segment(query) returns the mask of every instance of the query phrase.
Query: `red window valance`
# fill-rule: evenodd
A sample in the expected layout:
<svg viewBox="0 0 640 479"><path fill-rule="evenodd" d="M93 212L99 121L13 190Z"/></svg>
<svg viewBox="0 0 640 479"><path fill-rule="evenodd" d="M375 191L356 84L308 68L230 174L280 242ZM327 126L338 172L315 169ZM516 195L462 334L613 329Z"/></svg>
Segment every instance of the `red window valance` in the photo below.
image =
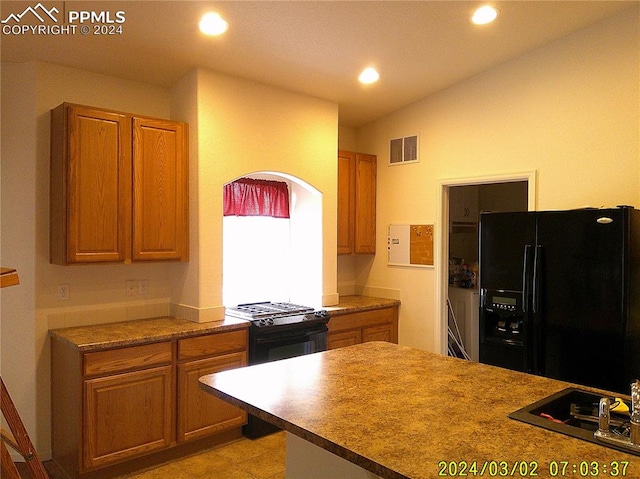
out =
<svg viewBox="0 0 640 479"><path fill-rule="evenodd" d="M285 182L246 178L242 178L233 182L224 185L224 216L268 216L278 218L289 218L289 196L288 187Z"/></svg>

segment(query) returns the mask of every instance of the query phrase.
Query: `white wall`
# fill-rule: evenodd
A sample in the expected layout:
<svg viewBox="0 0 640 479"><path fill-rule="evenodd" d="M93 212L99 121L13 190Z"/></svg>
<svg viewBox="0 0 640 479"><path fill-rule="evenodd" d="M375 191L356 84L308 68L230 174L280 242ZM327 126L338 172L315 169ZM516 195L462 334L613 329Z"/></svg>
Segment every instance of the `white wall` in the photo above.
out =
<svg viewBox="0 0 640 479"><path fill-rule="evenodd" d="M439 180L537 171L537 209L560 209L592 206L628 204L640 207L639 169L640 125L640 62L638 9L634 8L614 18L595 25L445 90L360 129L357 133L357 149L378 154L377 251L384 253L387 224L407 222L434 222L438 219ZM384 254L377 254L373 263L357 271L358 283L368 286L401 288L402 294L399 343L429 350L435 350L435 324L441 319L434 309L438 270L389 267ZM388 139L416 133L420 135L420 163L388 167Z"/></svg>

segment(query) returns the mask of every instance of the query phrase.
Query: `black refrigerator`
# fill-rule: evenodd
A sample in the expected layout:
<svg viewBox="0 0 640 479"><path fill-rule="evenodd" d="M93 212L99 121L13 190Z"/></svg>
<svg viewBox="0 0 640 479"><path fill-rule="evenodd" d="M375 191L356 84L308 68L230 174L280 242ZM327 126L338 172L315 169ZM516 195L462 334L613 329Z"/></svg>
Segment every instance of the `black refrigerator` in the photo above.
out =
<svg viewBox="0 0 640 479"><path fill-rule="evenodd" d="M631 381L640 378L640 212L630 207L618 207L609 209L500 213L481 213L479 226L480 298L479 358L480 362L622 393L629 394Z"/></svg>

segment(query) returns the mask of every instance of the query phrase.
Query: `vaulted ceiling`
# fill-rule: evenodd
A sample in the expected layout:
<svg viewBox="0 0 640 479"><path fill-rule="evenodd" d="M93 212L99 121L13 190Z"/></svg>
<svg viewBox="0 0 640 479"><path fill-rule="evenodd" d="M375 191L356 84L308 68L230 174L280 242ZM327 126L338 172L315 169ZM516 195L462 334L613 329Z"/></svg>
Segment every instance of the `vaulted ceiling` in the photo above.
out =
<svg viewBox="0 0 640 479"><path fill-rule="evenodd" d="M468 1L115 1L41 2L47 9L56 6L60 12L59 24L66 23L70 11L109 12L113 21L116 11L125 12L122 33L111 35L82 34L78 31L67 35L2 33L0 46L2 61L17 62L40 60L85 70L169 87L193 68L202 67L336 102L339 106L340 125L358 127L447 87L608 17L619 14L638 15L638 1L492 1L499 11L498 19L490 25L476 26L469 21L472 13L482 2ZM206 11L217 11L229 22L229 30L222 37L205 37L198 30L199 19ZM1 2L1 15L4 25L35 23L26 16L18 21L8 17L38 3L6 1ZM380 71L380 82L367 86L360 85L356 78L365 66L374 66Z"/></svg>

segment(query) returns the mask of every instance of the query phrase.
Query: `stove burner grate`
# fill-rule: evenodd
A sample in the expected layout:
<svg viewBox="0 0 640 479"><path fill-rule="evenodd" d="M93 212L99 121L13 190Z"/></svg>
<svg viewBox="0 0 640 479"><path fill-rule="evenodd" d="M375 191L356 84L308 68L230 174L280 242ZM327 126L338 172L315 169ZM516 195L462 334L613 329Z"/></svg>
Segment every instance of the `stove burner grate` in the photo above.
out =
<svg viewBox="0 0 640 479"><path fill-rule="evenodd" d="M259 303L253 303L241 304L233 308L226 308L226 314L244 319L251 319L272 318L297 314L301 314L314 311L314 308L296 304L284 302L261 302Z"/></svg>

